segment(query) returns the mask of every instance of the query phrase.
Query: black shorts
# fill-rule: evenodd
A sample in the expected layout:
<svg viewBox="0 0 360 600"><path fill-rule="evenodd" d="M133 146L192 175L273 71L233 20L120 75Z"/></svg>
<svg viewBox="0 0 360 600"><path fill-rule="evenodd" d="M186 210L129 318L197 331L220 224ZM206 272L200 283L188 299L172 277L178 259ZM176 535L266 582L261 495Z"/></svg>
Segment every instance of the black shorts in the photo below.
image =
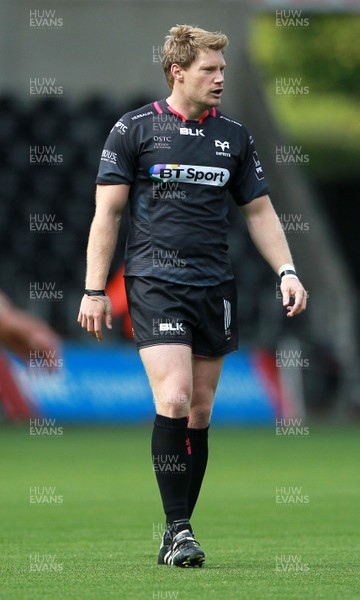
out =
<svg viewBox="0 0 360 600"><path fill-rule="evenodd" d="M235 282L231 280L219 285L199 287L173 283L150 277L134 277L126 276L125 281L128 304L131 317L135 341L138 349L160 344L181 344L190 346L194 355L206 357L216 357L238 350L237 316L237 296Z"/></svg>

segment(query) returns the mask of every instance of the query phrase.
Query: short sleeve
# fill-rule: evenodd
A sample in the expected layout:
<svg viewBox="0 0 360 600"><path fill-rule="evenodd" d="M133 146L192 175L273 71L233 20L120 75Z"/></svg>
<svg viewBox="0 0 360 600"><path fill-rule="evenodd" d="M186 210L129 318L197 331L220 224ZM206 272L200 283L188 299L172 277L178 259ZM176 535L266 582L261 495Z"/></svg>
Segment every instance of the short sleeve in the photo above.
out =
<svg viewBox="0 0 360 600"><path fill-rule="evenodd" d="M104 146L101 156L96 182L98 184L130 184L135 180L137 162L136 153L133 146L131 127L131 121L125 114L114 126L110 132Z"/></svg>
<svg viewBox="0 0 360 600"><path fill-rule="evenodd" d="M235 201L239 205L244 205L256 198L269 193L268 185L265 179L263 171L255 146L253 138L244 126L241 134L245 136L245 144L244 149L239 158L239 163L235 173L229 186L229 190Z"/></svg>

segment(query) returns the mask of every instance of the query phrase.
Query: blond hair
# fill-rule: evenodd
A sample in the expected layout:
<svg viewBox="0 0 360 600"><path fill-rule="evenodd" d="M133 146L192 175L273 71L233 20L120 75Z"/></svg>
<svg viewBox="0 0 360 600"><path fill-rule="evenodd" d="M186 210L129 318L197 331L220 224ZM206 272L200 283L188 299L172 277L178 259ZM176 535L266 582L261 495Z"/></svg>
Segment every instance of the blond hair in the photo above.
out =
<svg viewBox="0 0 360 600"><path fill-rule="evenodd" d="M173 77L171 73L171 66L175 63L181 67L186 69L195 61L202 50L214 50L223 52L228 44L228 39L226 35L220 32L209 32L197 27L185 25L178 25L171 28L168 35L166 37L162 52L162 65L168 85L172 88L174 83Z"/></svg>

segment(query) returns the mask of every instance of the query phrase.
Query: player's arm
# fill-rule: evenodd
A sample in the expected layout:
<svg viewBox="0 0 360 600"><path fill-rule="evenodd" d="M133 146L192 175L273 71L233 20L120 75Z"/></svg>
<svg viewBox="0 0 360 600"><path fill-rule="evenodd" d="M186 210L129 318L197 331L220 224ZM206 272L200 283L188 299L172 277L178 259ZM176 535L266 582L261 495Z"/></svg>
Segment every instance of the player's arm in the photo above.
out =
<svg viewBox="0 0 360 600"><path fill-rule="evenodd" d="M85 289L90 290L104 290L106 285L107 277L117 241L122 212L127 202L130 186L123 184L117 185L97 185L96 196L96 209L89 236L87 251L87 268ZM112 312L110 299L106 296L98 295L90 296L84 295L81 302L78 320L81 326L93 335L100 341L102 340L102 320L104 319L107 327L111 330Z"/></svg>
<svg viewBox="0 0 360 600"><path fill-rule="evenodd" d="M291 255L285 235L278 217L267 194L253 200L240 208L245 218L250 235L255 245L263 257L273 269L277 272L282 265L287 264L293 264ZM297 277L286 276L282 278L281 286L281 290L283 298L283 305L287 307L287 316L292 317L303 312L306 308L306 291ZM290 307L290 298L294 297L294 304Z"/></svg>

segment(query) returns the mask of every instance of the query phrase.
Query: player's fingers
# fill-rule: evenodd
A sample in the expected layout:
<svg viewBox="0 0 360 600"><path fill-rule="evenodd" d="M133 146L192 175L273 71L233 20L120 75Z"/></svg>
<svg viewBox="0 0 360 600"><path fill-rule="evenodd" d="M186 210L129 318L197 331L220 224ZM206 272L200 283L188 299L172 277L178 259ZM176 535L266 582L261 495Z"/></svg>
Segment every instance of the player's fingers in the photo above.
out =
<svg viewBox="0 0 360 600"><path fill-rule="evenodd" d="M86 329L85 323L84 318L85 320L85 316L80 310L78 318L78 322L80 325L80 327L84 327L82 328Z"/></svg>
<svg viewBox="0 0 360 600"><path fill-rule="evenodd" d="M87 331L91 333L92 332L94 331L93 324L93 318L88 316L86 320L87 324Z"/></svg>
<svg viewBox="0 0 360 600"><path fill-rule="evenodd" d="M297 290L293 293L294 301L294 305L290 307L288 307L288 312L287 316L291 316L289 317L295 316L299 314L305 310L306 306L306 293L304 289L303 288L299 290Z"/></svg>
<svg viewBox="0 0 360 600"><path fill-rule="evenodd" d="M112 329L112 317L111 313L107 313L105 317L105 322L106 326L108 329Z"/></svg>
<svg viewBox="0 0 360 600"><path fill-rule="evenodd" d="M286 289L282 289L283 302L283 306L288 306L290 301L290 293L289 288L284 288Z"/></svg>
<svg viewBox="0 0 360 600"><path fill-rule="evenodd" d="M99 317L95 317L93 323L93 331L95 336L100 343L102 340L102 331L101 316Z"/></svg>

